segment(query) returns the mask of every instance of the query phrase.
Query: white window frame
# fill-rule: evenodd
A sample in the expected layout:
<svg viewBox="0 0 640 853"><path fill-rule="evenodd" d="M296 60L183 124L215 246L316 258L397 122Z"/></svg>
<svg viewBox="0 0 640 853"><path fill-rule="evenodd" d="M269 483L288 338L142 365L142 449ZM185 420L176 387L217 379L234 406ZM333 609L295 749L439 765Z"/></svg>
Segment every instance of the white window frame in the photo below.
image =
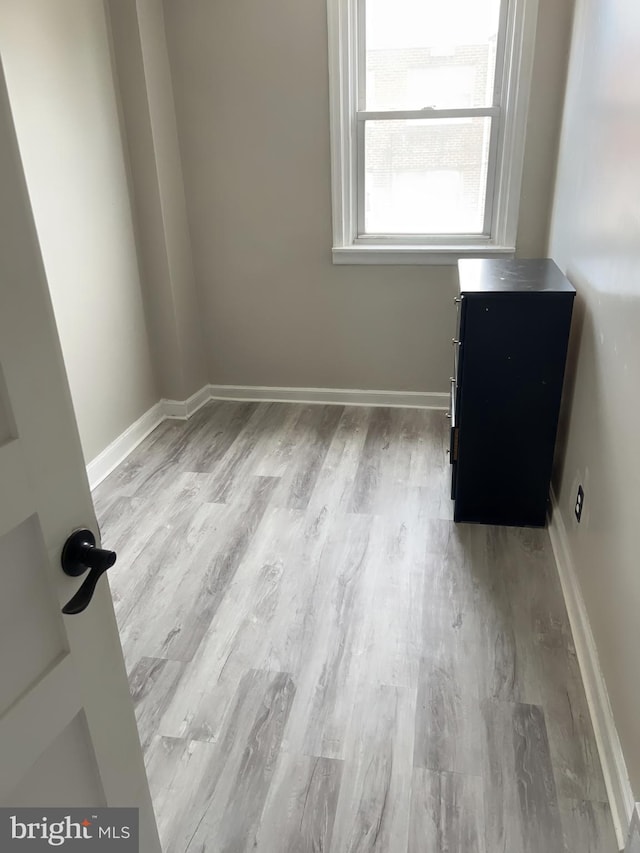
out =
<svg viewBox="0 0 640 853"><path fill-rule="evenodd" d="M327 0L328 17L333 232L333 262L339 264L453 264L461 257L512 256L515 250L526 135L526 129L537 20L538 0L503 0L501 12L503 40L498 46L494 103L491 107L447 110L436 109L393 112L394 119L412 119L492 116L492 129L484 235L362 235L363 223L358 221L358 211L363 209L362 198L364 191L364 122L379 115L388 118L389 114L363 110L363 53L358 51L358 30L364 27L364 0Z"/></svg>

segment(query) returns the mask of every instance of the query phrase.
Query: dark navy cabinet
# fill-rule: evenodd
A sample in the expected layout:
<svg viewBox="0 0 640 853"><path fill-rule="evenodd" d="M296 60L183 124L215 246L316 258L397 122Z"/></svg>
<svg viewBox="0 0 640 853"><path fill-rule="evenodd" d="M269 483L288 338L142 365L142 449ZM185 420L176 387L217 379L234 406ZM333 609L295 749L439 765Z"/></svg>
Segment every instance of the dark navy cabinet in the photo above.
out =
<svg viewBox="0 0 640 853"><path fill-rule="evenodd" d="M550 481L575 290L552 260L466 260L459 261L458 325L454 342L454 368L451 384L451 433L452 493L455 521L522 526L545 526Z"/></svg>

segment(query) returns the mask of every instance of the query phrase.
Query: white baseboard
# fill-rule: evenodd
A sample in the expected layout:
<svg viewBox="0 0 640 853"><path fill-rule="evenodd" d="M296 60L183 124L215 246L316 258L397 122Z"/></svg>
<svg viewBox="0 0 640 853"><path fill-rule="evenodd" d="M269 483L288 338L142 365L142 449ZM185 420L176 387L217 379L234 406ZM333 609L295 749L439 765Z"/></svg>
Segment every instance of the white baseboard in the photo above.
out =
<svg viewBox="0 0 640 853"><path fill-rule="evenodd" d="M204 386L200 390L195 393L185 401L180 401L164 399L161 402L165 418L180 419L188 419L211 399L210 386Z"/></svg>
<svg viewBox="0 0 640 853"><path fill-rule="evenodd" d="M166 417L163 410L162 400L153 406L110 444L95 458L87 466L87 473L91 490L103 480L126 458L138 444L152 432Z"/></svg>
<svg viewBox="0 0 640 853"><path fill-rule="evenodd" d="M90 488L94 490L159 424L168 419L187 419L211 399L208 386L205 386L185 401L179 401L163 399L153 406L109 445L94 459L87 466L87 472Z"/></svg>
<svg viewBox="0 0 640 853"><path fill-rule="evenodd" d="M275 402L293 402L306 403L415 408L446 410L449 402L449 394L432 392L405 392L370 390L256 386L209 385L211 399L241 400Z"/></svg>
<svg viewBox="0 0 640 853"><path fill-rule="evenodd" d="M549 531L565 601L594 730L619 847L624 851L635 803L624 757L613 715L605 681L600 667L598 654L588 615L570 550L566 528L555 495L552 490L552 512Z"/></svg>
<svg viewBox="0 0 640 853"><path fill-rule="evenodd" d="M251 386L206 385L185 401L162 399L116 439L86 466L90 486L92 490L103 480L165 419L188 419L210 400L258 401L402 407L433 409L447 409L449 396L445 393L369 391L338 389L291 388Z"/></svg>

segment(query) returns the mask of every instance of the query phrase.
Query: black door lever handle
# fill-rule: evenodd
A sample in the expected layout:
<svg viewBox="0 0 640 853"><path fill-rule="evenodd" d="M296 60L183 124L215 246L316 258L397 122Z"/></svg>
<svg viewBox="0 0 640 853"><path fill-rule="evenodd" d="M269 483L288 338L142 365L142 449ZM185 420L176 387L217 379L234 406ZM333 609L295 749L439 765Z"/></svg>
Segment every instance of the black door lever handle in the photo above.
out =
<svg viewBox="0 0 640 853"><path fill-rule="evenodd" d="M64 545L61 557L61 564L64 572L69 576L78 577L89 569L89 574L86 578L77 592L63 608L62 612L68 615L75 615L85 610L92 598L99 579L116 561L117 557L115 552L97 548L94 534L89 529L80 529L71 534Z"/></svg>

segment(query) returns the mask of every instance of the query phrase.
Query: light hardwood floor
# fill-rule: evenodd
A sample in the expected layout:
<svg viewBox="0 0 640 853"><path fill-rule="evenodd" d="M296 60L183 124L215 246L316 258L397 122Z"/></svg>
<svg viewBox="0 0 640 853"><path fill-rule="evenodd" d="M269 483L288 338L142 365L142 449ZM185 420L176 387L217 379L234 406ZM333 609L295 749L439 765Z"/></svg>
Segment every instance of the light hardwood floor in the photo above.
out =
<svg viewBox="0 0 640 853"><path fill-rule="evenodd" d="M244 853L613 853L617 845L570 631L546 531L452 524L444 414L420 410L238 402L208 404L187 423L166 421L93 493L105 547L119 551L110 579L165 853Z"/></svg>

